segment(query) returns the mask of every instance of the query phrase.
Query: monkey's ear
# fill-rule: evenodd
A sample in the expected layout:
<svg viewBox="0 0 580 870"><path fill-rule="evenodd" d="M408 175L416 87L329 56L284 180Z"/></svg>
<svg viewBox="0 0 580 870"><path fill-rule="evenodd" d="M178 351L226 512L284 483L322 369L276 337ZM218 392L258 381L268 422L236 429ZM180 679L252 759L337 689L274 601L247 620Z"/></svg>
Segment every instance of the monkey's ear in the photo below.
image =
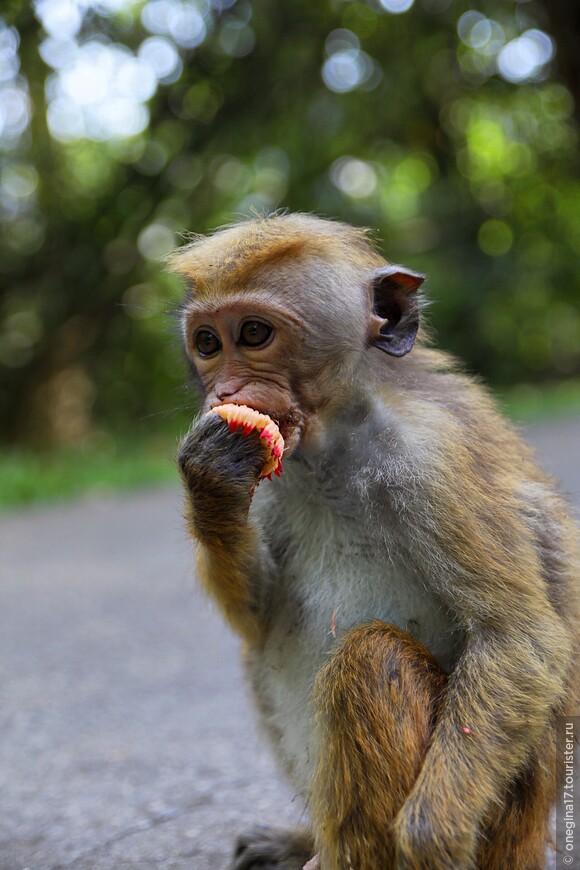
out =
<svg viewBox="0 0 580 870"><path fill-rule="evenodd" d="M425 280L425 276L411 271L400 266L391 265L380 269L374 275L371 283L372 295L372 313L369 324L368 341L369 346L375 346L393 356L400 357L411 351L418 329L419 323L419 309L417 297L417 290Z"/></svg>

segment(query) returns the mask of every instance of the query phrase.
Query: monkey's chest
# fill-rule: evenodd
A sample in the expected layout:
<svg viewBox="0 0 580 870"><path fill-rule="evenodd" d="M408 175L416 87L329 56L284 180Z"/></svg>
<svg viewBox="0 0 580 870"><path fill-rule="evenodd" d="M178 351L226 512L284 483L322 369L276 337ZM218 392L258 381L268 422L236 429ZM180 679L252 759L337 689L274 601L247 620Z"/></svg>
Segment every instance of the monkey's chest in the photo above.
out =
<svg viewBox="0 0 580 870"><path fill-rule="evenodd" d="M311 517L309 527L287 542L278 577L273 578L269 636L262 653L251 665L252 681L264 719L273 737L280 756L297 790L306 795L316 749L311 696L314 678L333 646L349 629L375 619L397 624L429 649L446 669L453 668L458 653L459 641L449 616L440 603L403 562L393 558L360 532L360 523L334 517L326 523L324 513L318 512L314 534ZM307 510L302 519L309 525Z"/></svg>

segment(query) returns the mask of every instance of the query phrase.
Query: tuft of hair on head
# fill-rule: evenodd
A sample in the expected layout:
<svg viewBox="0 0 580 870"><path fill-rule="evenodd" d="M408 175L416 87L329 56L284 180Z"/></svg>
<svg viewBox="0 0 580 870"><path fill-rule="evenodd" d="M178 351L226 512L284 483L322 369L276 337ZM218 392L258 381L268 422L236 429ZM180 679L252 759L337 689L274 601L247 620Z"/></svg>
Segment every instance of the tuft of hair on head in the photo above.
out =
<svg viewBox="0 0 580 870"><path fill-rule="evenodd" d="M264 269L287 260L314 257L330 258L339 261L345 258L351 263L374 266L384 262L375 249L373 236L369 230L303 213L276 212L223 226L208 235L189 235L187 244L165 258L168 268L182 277L188 282L194 294L207 292L218 283L222 289L230 284L239 288L249 278Z"/></svg>

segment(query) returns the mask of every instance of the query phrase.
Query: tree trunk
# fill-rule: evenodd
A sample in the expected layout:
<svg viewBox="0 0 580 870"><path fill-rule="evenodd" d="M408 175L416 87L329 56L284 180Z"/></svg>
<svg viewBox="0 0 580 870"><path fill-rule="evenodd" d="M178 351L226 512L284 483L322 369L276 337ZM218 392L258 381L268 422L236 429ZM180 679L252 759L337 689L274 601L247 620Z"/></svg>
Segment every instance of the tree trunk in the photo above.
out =
<svg viewBox="0 0 580 870"><path fill-rule="evenodd" d="M557 46L556 62L559 73L572 94L575 102L575 117L580 123L580 3L576 0L546 0L544 6L549 30L556 40Z"/></svg>

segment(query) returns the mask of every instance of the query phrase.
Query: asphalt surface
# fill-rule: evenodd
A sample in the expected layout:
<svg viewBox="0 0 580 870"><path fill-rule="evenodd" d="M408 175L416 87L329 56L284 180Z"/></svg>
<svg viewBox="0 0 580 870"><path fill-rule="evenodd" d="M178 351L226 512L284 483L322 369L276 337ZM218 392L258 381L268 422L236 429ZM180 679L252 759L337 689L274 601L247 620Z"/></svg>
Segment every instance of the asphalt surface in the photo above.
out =
<svg viewBox="0 0 580 870"><path fill-rule="evenodd" d="M255 821L280 825L300 820L302 809L278 776L271 757L259 737L242 682L235 639L194 583L192 554L181 520L181 495L178 489L88 500L57 507L31 509L0 518L0 870L112 870L118 868L173 870L219 870L226 867L234 834ZM564 489L580 504L580 418L530 430L530 436L545 467L565 481Z"/></svg>

